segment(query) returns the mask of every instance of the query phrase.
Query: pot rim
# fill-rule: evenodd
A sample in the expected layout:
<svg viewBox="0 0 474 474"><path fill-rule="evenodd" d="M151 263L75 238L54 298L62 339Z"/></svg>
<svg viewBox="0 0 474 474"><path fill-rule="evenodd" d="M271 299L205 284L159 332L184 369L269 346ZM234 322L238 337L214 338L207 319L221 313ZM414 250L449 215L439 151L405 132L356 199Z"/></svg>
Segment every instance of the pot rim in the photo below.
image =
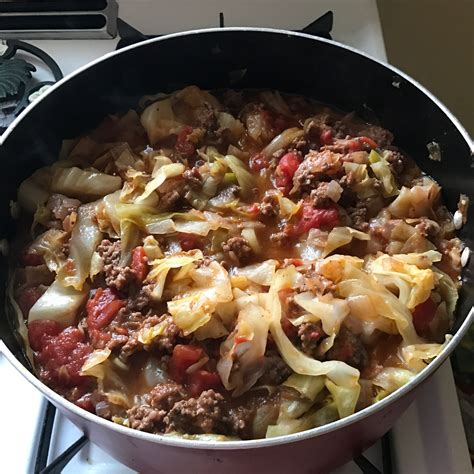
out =
<svg viewBox="0 0 474 474"><path fill-rule="evenodd" d="M103 428L112 430L120 434L148 442L174 447L194 449L233 450L272 447L301 441L330 433L353 424L384 409L416 387L439 368L462 338L474 320L474 307L471 308L464 321L456 333L437 357L408 383L382 400L346 418L315 428L298 433L265 439L230 441L204 441L165 436L143 432L119 425L84 410L65 399L41 382L36 376L26 369L0 339L0 351L15 368L33 385L57 406L61 406L86 422L99 425ZM4 144L8 138L29 112L39 104L47 96L76 76L97 64L109 58L149 44L177 37L231 31L273 33L304 38L329 44L346 50L369 59L391 70L395 74L418 88L426 95L445 113L461 134L471 150L471 156L474 156L474 144L468 133L448 108L423 86L400 70L361 51L335 41L313 36L308 34L279 29L246 27L224 27L184 31L146 40L107 54L81 67L59 81L26 108L10 125L0 138L0 146Z"/></svg>

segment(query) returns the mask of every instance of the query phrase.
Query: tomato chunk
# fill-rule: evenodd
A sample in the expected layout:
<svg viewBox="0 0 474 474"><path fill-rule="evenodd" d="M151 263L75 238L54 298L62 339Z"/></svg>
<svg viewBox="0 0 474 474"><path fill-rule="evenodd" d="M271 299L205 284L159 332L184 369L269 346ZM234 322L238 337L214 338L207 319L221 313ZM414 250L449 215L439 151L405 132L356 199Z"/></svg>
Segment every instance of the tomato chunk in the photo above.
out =
<svg viewBox="0 0 474 474"><path fill-rule="evenodd" d="M249 163L249 168L252 172L257 173L258 173L263 169L267 168L269 166L269 162L268 161L262 153L258 153L256 154L250 158Z"/></svg>
<svg viewBox="0 0 474 474"><path fill-rule="evenodd" d="M60 324L56 321L50 320L37 320L31 321L28 325L28 337L31 348L35 351L41 351L44 346L55 336L56 336L60 333L62 329Z"/></svg>
<svg viewBox="0 0 474 474"><path fill-rule="evenodd" d="M202 248L202 244L200 241L198 236L194 234L189 234L181 233L177 235L180 243L180 245L183 251L188 251L194 249L198 249Z"/></svg>
<svg viewBox="0 0 474 474"><path fill-rule="evenodd" d="M44 287L36 286L23 289L18 296L17 301L20 308L25 319L28 317L29 312L32 307L45 291L47 289Z"/></svg>
<svg viewBox="0 0 474 474"><path fill-rule="evenodd" d="M429 334L430 324L434 318L437 308L436 304L430 297L424 302L415 307L412 313L413 321L414 326L416 331L419 336L423 337Z"/></svg>
<svg viewBox="0 0 474 474"><path fill-rule="evenodd" d="M203 391L211 389L218 389L221 385L221 381L220 376L216 373L205 370L199 369L192 373L187 376L187 382L186 384L191 395L196 397L200 395Z"/></svg>
<svg viewBox="0 0 474 474"><path fill-rule="evenodd" d="M297 153L293 152L289 152L283 156L280 160L275 173L275 185L283 191L286 194L291 190L293 181L293 177L300 164L300 159Z"/></svg>
<svg viewBox="0 0 474 474"><path fill-rule="evenodd" d="M375 141L368 137L357 137L355 138L350 140L349 143L349 148L352 152L365 150L367 148L373 149L378 147L377 143Z"/></svg>
<svg viewBox="0 0 474 474"><path fill-rule="evenodd" d="M320 134L320 139L321 145L331 145L333 142L333 134L331 129L325 129L327 130L323 130Z"/></svg>
<svg viewBox="0 0 474 474"><path fill-rule="evenodd" d="M331 228L335 226L339 223L339 214L336 207L320 208L313 208L310 203L305 203L303 206L302 215L300 221L293 227L292 231L294 235L299 235L309 231L310 229L315 228L327 227Z"/></svg>
<svg viewBox="0 0 474 474"><path fill-rule="evenodd" d="M192 345L185 345L179 344L174 347L172 356L168 364L168 374L173 380L179 383L183 383L186 376L186 370L201 359L205 355L204 350L200 347Z"/></svg>
<svg viewBox="0 0 474 474"><path fill-rule="evenodd" d="M147 259L144 248L141 246L134 248L132 255L132 269L136 277L139 282L143 282L147 276L148 270L147 263Z"/></svg>
<svg viewBox="0 0 474 474"><path fill-rule="evenodd" d="M120 309L126 305L126 301L119 299L116 293L109 288L104 289L98 288L93 298L88 301L86 306L87 312L87 319L88 327L94 329L101 329L107 326L114 318Z"/></svg>
<svg viewBox="0 0 474 474"><path fill-rule="evenodd" d="M84 334L76 327L71 327L66 328L58 334L50 337L48 341L37 355L36 359L40 367L40 376L45 382L54 387L59 388L79 386L88 381L87 377L81 375L81 369L87 356L91 353L92 349L89 344L84 342Z"/></svg>
<svg viewBox="0 0 474 474"><path fill-rule="evenodd" d="M185 126L178 132L177 139L175 147L178 152L182 155L186 157L192 156L195 152L195 145L188 140L188 136L193 132L193 128L190 126Z"/></svg>

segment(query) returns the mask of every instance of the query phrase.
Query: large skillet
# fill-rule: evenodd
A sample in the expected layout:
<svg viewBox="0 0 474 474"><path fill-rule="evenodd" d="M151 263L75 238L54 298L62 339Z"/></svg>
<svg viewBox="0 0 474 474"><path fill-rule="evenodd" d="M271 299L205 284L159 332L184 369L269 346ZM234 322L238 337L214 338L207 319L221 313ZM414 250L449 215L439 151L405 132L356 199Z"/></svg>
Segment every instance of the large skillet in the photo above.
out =
<svg viewBox="0 0 474 474"><path fill-rule="evenodd" d="M75 136L93 127L108 113L124 110L136 104L140 96L161 91L171 91L195 83L203 88L272 88L308 96L348 111L354 111L368 121L377 121L395 134L397 144L411 155L420 167L441 183L448 208L454 210L460 193L472 194L472 167L473 144L468 134L447 109L425 89L403 73L360 52L334 42L306 35L277 30L248 28L225 28L185 32L147 41L105 56L62 80L22 113L0 139L0 186L2 190L0 206L1 238L13 239L14 228L9 209L9 199L15 199L18 184L35 169L55 160L62 139ZM218 443L173 439L131 430L90 414L67 401L42 384L29 370L11 324L6 319L3 309L0 318L0 349L12 364L95 443L123 463L142 472L224 472L228 474L235 472L324 472L346 462L386 433L416 396L417 389L445 360L460 340L474 318L474 258L463 273L464 284L456 315L455 335L442 354L411 382L379 403L340 421L301 433L272 439ZM467 224L459 234L472 248L474 220L472 209ZM427 142L438 142L443 156L441 163L428 159ZM6 259L2 259L0 299L3 303L7 270Z"/></svg>

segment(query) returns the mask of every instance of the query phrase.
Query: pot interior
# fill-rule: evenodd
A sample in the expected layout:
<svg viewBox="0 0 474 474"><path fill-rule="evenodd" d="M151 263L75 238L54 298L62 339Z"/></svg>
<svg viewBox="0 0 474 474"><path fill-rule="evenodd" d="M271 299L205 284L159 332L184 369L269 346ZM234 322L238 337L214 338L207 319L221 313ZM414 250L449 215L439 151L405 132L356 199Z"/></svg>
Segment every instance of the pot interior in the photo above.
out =
<svg viewBox="0 0 474 474"><path fill-rule="evenodd" d="M19 183L38 168L56 160L62 139L72 138L93 128L106 114L124 111L136 105L143 95L171 91L193 84L205 89L232 88L272 88L285 92L304 95L348 112L352 111L367 121L380 124L394 133L396 144L414 158L422 170L437 180L443 188L444 199L449 209L455 211L460 192L469 194L472 202L472 150L466 133L433 98L404 76L388 67L363 55L329 42L308 36L268 30L247 29L218 29L174 35L135 46L98 62L69 78L32 108L12 130L0 150L3 165L0 182L3 191L0 206L1 238L14 239L15 226L10 214L9 200L15 200ZM474 299L473 258L463 272L463 286L454 331L458 330L468 314ZM8 324L2 304L0 323L0 335L9 348L24 365L28 366L13 331L14 323ZM467 224L458 234L467 245L473 248L474 212L471 205ZM442 162L429 160L426 145L434 140L440 145ZM7 261L3 259L0 274L0 299L4 302L8 268Z"/></svg>

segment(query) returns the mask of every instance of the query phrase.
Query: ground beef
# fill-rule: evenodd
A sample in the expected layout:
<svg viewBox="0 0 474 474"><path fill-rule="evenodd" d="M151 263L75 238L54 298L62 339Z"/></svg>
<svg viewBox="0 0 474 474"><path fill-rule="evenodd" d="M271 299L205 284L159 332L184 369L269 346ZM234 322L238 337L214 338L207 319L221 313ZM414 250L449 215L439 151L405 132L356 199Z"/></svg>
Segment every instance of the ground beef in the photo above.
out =
<svg viewBox="0 0 474 474"><path fill-rule="evenodd" d="M326 150L321 152L315 151L310 151L305 157L302 163L300 164L293 177L293 188L291 194L296 195L302 191L310 191L316 188L320 181L326 180L332 177L337 177L341 174L342 166L342 155L331 151Z"/></svg>
<svg viewBox="0 0 474 474"><path fill-rule="evenodd" d="M367 351L360 338L344 326L342 326L337 336L331 349L326 354L328 360L337 360L342 361L356 368L361 369L365 367L368 363L369 359Z"/></svg>
<svg viewBox="0 0 474 474"><path fill-rule="evenodd" d="M298 328L298 336L301 344L301 348L305 353L314 358L319 358L317 350L321 339L326 335L322 329L322 325L320 321L313 323L302 323Z"/></svg>
<svg viewBox="0 0 474 474"><path fill-rule="evenodd" d="M391 150L386 152L384 156L388 162L390 166L392 173L397 176L402 174L405 170L406 162L406 158L403 154L398 151Z"/></svg>
<svg viewBox="0 0 474 474"><path fill-rule="evenodd" d="M181 196L179 192L176 190L171 190L160 196L160 208L163 210L169 211L174 210L176 209L178 204L181 200Z"/></svg>
<svg viewBox="0 0 474 474"><path fill-rule="evenodd" d="M185 181L187 188L192 189L201 189L203 183L201 174L200 173L198 168L196 167L192 167L194 168L186 169L183 173L183 177Z"/></svg>
<svg viewBox="0 0 474 474"><path fill-rule="evenodd" d="M169 411L174 405L174 404L183 399L187 396L186 392L183 387L183 386L173 381L169 381L157 385L150 391L148 398L150 406L157 409L163 409Z"/></svg>
<svg viewBox="0 0 474 474"><path fill-rule="evenodd" d="M441 231L440 225L436 222L432 220L426 218L422 218L420 223L415 226L415 228L422 236L432 240L436 239L440 235Z"/></svg>
<svg viewBox="0 0 474 474"><path fill-rule="evenodd" d="M275 233L270 234L270 240L274 243L280 246L288 246L293 243L294 238L293 237L290 232L288 228L287 228Z"/></svg>
<svg viewBox="0 0 474 474"><path fill-rule="evenodd" d="M111 242L111 241L105 238L97 248L97 251L104 261L105 282L107 286L112 287L118 290L122 290L128 286L131 282L135 280L135 274L129 266L120 266L119 264L121 253L121 245L120 241Z"/></svg>
<svg viewBox="0 0 474 474"><path fill-rule="evenodd" d="M310 201L314 208L323 208L327 207L333 203L332 199L327 195L329 183L327 182L322 182L317 185L317 187L311 191L310 196Z"/></svg>
<svg viewBox="0 0 474 474"><path fill-rule="evenodd" d="M292 371L279 355L271 355L265 357L265 371L258 381L258 385L270 385L277 386L284 382L287 378L291 375Z"/></svg>
<svg viewBox="0 0 474 474"><path fill-rule="evenodd" d="M166 410L155 409L147 405L136 405L127 411L127 415L130 427L137 430L153 433L158 433L163 431L165 425L164 420L167 414Z"/></svg>
<svg viewBox="0 0 474 474"><path fill-rule="evenodd" d="M213 390L208 390L201 393L198 398L192 398L175 403L165 419L167 426L167 431L177 431L191 434L214 433L221 433L225 430L223 426L223 420L224 416L223 405L224 397Z"/></svg>
<svg viewBox="0 0 474 474"><path fill-rule="evenodd" d="M224 253L232 263L238 266L241 266L241 264L246 262L253 254L252 250L247 240L242 237L238 236L236 237L232 237L222 244L222 249Z"/></svg>
<svg viewBox="0 0 474 474"><path fill-rule="evenodd" d="M319 274L313 269L312 269L305 273L304 281L304 285L301 291L310 291L314 293L322 295L336 290L336 286L334 282L320 274Z"/></svg>
<svg viewBox="0 0 474 474"><path fill-rule="evenodd" d="M361 231L365 232L369 229L367 208L362 205L361 201L358 201L355 207L350 207L346 209L346 210L351 222L351 227Z"/></svg>
<svg viewBox="0 0 474 474"><path fill-rule="evenodd" d="M153 302L151 295L155 284L148 284L143 286L135 293L130 295L127 301L127 306L126 308L130 311L141 311L150 306Z"/></svg>
<svg viewBox="0 0 474 474"><path fill-rule="evenodd" d="M156 433L165 431L165 417L175 404L187 397L184 387L172 381L169 381L158 385L152 389L150 393L145 396L143 403L135 406L127 411L127 415L130 425L130 427L141 431L152 432Z"/></svg>
<svg viewBox="0 0 474 474"><path fill-rule="evenodd" d="M171 354L179 336L180 330L175 324L170 314L164 314L160 316L155 315L146 317L141 323L139 327L129 335L127 342L123 346L121 350L124 356L128 357L135 352L147 347L137 339L142 329L148 329L161 323L166 323L164 333L159 336L155 337L150 347L162 353L166 353Z"/></svg>
<svg viewBox="0 0 474 474"><path fill-rule="evenodd" d="M77 208L81 205L81 201L76 199L70 198L61 194L54 194L47 200L46 208L51 212L55 219L62 221L70 214L77 211Z"/></svg>
<svg viewBox="0 0 474 474"><path fill-rule="evenodd" d="M358 136L365 136L370 138L375 141L380 148L384 148L392 144L394 138L391 132L381 127L373 125L369 125L369 126L359 131Z"/></svg>
<svg viewBox="0 0 474 474"><path fill-rule="evenodd" d="M194 110L194 116L196 123L198 127L204 129L206 132L213 131L217 128L217 120L216 113L212 106L209 103L205 102L203 106L199 107Z"/></svg>
<svg viewBox="0 0 474 474"><path fill-rule="evenodd" d="M268 217L273 217L278 215L279 211L279 206L278 201L277 194L274 190L270 190L265 192L265 194L260 205L260 212L263 216Z"/></svg>

